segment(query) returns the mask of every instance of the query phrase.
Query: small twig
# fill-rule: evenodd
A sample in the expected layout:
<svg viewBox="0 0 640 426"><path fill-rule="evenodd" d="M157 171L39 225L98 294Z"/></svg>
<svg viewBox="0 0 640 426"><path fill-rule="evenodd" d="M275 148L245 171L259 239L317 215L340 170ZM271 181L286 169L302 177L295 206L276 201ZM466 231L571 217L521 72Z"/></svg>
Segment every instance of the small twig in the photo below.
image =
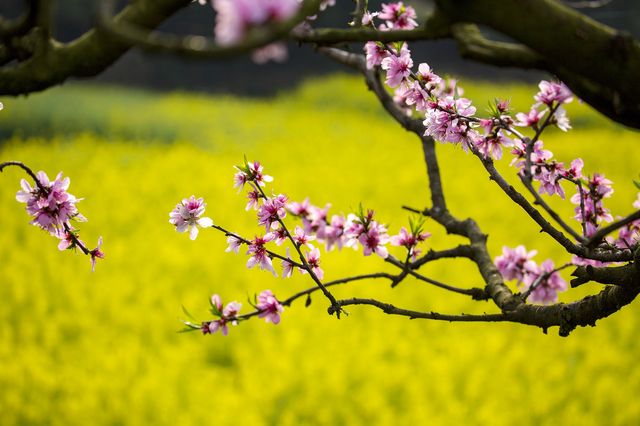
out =
<svg viewBox="0 0 640 426"><path fill-rule="evenodd" d="M0 172L2 172L5 167L12 166L16 166L21 168L34 180L35 184L41 192L47 193L48 189L43 186L39 180L34 172L27 166L23 163L18 161L9 161L7 162L0 163Z"/></svg>
<svg viewBox="0 0 640 426"><path fill-rule="evenodd" d="M604 237L612 232L625 226L635 221L640 219L640 210L639 210L605 227L600 229L586 241L586 247L593 247L600 243Z"/></svg>

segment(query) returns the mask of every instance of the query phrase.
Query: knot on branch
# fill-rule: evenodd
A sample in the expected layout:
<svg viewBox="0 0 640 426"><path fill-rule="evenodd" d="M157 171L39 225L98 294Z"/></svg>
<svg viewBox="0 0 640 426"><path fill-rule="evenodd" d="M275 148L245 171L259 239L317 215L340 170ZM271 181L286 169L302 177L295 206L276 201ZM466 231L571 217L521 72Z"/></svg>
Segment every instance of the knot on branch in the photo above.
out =
<svg viewBox="0 0 640 426"><path fill-rule="evenodd" d="M573 320L573 316L570 308L566 305L561 308L560 314L560 320L559 335L562 337L568 337L572 331L576 328L576 324Z"/></svg>

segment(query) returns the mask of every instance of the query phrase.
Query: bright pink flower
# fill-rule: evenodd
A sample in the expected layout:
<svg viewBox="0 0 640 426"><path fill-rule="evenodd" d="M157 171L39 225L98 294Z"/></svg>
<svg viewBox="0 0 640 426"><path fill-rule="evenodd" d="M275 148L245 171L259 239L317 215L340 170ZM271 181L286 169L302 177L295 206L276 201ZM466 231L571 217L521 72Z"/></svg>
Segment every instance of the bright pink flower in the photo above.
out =
<svg viewBox="0 0 640 426"><path fill-rule="evenodd" d="M213 226L213 221L207 217L201 217L204 213L206 204L201 197L197 199L192 195L190 198L182 200L170 213L170 223L176 226L176 230L181 233L189 230L190 238L191 240L195 240L199 232L199 228L207 228Z"/></svg>
<svg viewBox="0 0 640 426"><path fill-rule="evenodd" d="M272 228L275 229L278 225L280 220L286 216L286 210L285 208L287 200L285 195L280 194L271 198L267 198L258 210L258 225L264 225L267 231Z"/></svg>
<svg viewBox="0 0 640 426"><path fill-rule="evenodd" d="M274 242L279 246L283 244L287 239L288 237L287 230L283 227L279 227L272 232L273 233L275 237Z"/></svg>
<svg viewBox="0 0 640 426"><path fill-rule="evenodd" d="M363 255L368 256L374 253L383 258L384 259L388 257L388 249L383 246L389 242L389 237L386 228L382 225L377 224L377 222L373 221L369 225L367 231L359 235L358 242L363 246Z"/></svg>
<svg viewBox="0 0 640 426"><path fill-rule="evenodd" d="M105 254L101 251L101 247L103 242L101 235L98 240L97 247L89 252L91 264L92 266L92 272L94 272L95 271L96 259L103 259Z"/></svg>
<svg viewBox="0 0 640 426"><path fill-rule="evenodd" d="M409 254L414 262L420 251L415 249L418 243L423 241L427 239L431 234L427 232L422 232L415 235L411 232L408 232L406 228L402 227L399 234L389 237L389 242L394 246L400 246L404 247L408 250Z"/></svg>
<svg viewBox="0 0 640 426"><path fill-rule="evenodd" d="M386 84L394 88L402 84L410 76L413 63L409 49L405 43L401 48L399 56L391 55L383 59L380 66L387 72L386 77Z"/></svg>
<svg viewBox="0 0 640 426"><path fill-rule="evenodd" d="M415 19L417 16L415 10L410 6L406 6L401 2L398 3L382 4L382 10L377 17L386 21L386 27L380 29L402 29L409 30L417 27L418 25Z"/></svg>
<svg viewBox="0 0 640 426"><path fill-rule="evenodd" d="M277 275L273 267L271 259L264 245L268 242L273 241L276 236L272 233L268 233L262 237L257 236L250 242L247 254L251 255L247 262L247 268L251 269L253 266L258 265L260 269L270 271L275 277Z"/></svg>
<svg viewBox="0 0 640 426"><path fill-rule="evenodd" d="M256 308L261 312L257 315L261 318L265 318L265 321L273 323L275 325L280 322L280 315L284 310L282 305L271 291L272 290L264 290L258 295Z"/></svg>

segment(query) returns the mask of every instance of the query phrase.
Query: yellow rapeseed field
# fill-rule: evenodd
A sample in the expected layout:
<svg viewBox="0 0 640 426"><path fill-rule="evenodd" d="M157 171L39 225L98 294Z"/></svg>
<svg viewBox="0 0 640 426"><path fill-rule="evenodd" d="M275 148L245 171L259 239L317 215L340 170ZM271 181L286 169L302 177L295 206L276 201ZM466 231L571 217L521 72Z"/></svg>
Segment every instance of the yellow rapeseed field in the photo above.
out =
<svg viewBox="0 0 640 426"><path fill-rule="evenodd" d="M391 317L371 308L353 306L341 321L326 315L327 301L317 294L307 309L302 300L286 310L278 327L255 318L230 329L229 336L180 333L183 304L198 319L207 319L208 297L218 292L225 301L237 299L248 308L247 298L267 287L282 299L313 284L301 274L287 281L262 271L245 269L246 256L227 253L223 235L207 229L194 242L168 224L168 213L180 200L193 194L207 200L207 214L217 223L250 237L263 231L256 225L255 212L244 212L245 198L233 188L233 166L246 157L261 161L275 179L271 188L299 201L308 195L314 204L332 203L332 212L353 212L360 203L372 209L394 234L409 221L401 205L427 206L426 178L419 142L384 114L362 82L352 77L333 77L307 83L296 90L271 99L248 99L175 93L157 94L113 88L67 86L23 99L2 99L5 108L0 114L0 161L19 160L52 176L61 171L71 178L70 193L85 199L78 206L89 221L81 226L82 237L92 248L102 235L106 257L92 274L88 258L57 250L55 239L30 224L23 205L14 201L23 172L9 167L0 178L0 425L426 425L568 425L639 424L640 406L633 399L640 390L639 339L635 337L640 301L592 327L578 329L568 338L559 338L554 328L546 335L536 328L506 324L451 324ZM504 245L523 244L560 263L570 260L494 187L473 158L451 145L438 145L449 204L455 215L475 217L488 234L494 257ZM576 102L568 109L575 129L566 134L554 130L544 137L546 147L567 163L578 155L585 159L585 173L602 172L615 182L615 196L606 202L615 214L629 214L635 195L632 179L638 178L638 134L609 123ZM496 312L496 307L408 280L392 290L386 281L360 282L334 290L338 296L374 297L402 307L451 313ZM389 270L379 259L348 250L322 255L326 278ZM496 96L511 97L515 106L527 109L536 87L467 83L466 90L480 108ZM430 277L461 286L482 285L471 264L462 260L429 264L423 272ZM434 234L426 246L443 249L461 242L428 221L425 228ZM600 291L598 285L590 284L562 295L563 302ZM569 216L573 207L566 201L553 204ZM514 177L505 159L501 170Z"/></svg>

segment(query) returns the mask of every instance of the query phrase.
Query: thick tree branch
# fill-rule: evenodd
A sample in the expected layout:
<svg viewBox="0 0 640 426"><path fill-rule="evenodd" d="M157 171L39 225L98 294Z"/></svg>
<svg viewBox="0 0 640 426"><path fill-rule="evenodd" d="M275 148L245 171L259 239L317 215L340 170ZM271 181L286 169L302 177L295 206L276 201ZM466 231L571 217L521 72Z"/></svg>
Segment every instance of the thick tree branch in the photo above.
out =
<svg viewBox="0 0 640 426"><path fill-rule="evenodd" d="M640 43L628 34L617 31L593 20L553 0L435 0L438 6L452 21L485 25L518 41L545 60L542 68L556 74L580 96L601 112L616 121L640 129L640 87L637 83L637 77L640 73Z"/></svg>
<svg viewBox="0 0 640 426"><path fill-rule="evenodd" d="M292 29L308 16L316 14L321 0L306 0L298 12L291 18L283 22L270 25L266 28L258 28L248 33L240 43L232 45L220 45L213 39L201 36L181 36L151 31L146 28L124 20L114 21L112 15L116 0L102 0L99 15L99 27L117 39L124 43L137 46L147 50L196 58L223 59L250 52L255 49L286 37Z"/></svg>
<svg viewBox="0 0 640 426"><path fill-rule="evenodd" d="M61 83L71 77L91 77L100 73L118 59L132 46L115 39L99 29L93 29L68 44L62 44L49 40L34 54L30 58L18 63L0 69L0 94L7 95L16 95L39 91ZM138 0L125 8L115 19L116 23L123 22L149 29L154 28L180 9L190 4L190 0Z"/></svg>

